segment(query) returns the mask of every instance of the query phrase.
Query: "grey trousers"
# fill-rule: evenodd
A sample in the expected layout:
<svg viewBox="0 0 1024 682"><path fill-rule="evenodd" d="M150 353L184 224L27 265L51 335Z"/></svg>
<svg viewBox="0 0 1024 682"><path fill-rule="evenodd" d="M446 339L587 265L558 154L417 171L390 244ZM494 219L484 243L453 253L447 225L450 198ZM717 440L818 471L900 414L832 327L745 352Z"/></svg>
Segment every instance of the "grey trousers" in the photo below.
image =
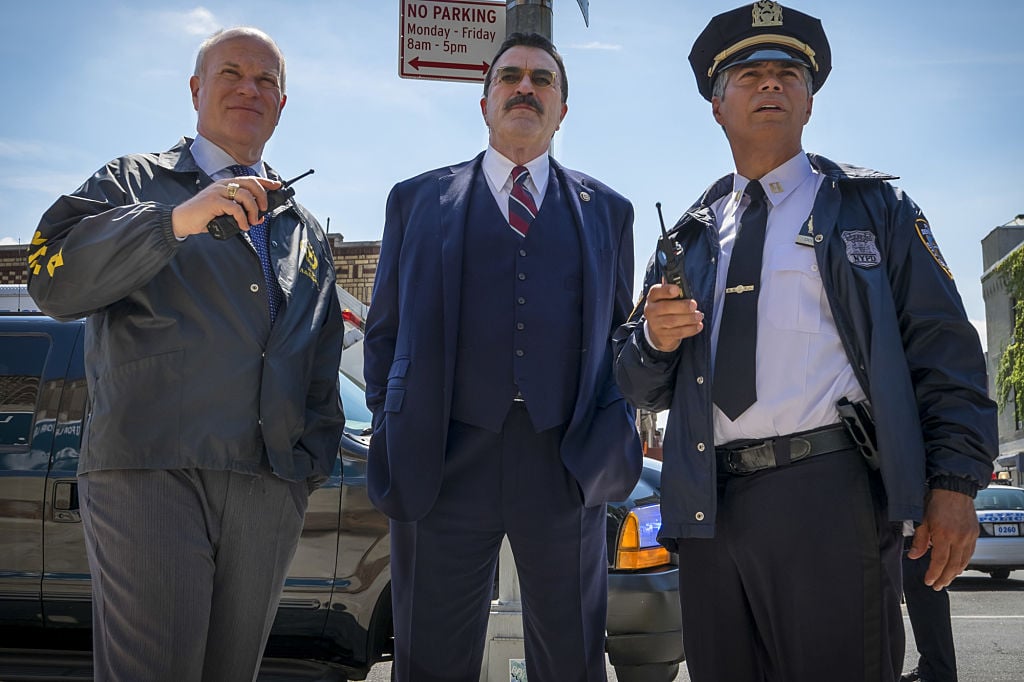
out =
<svg viewBox="0 0 1024 682"><path fill-rule="evenodd" d="M95 682L226 682L255 680L289 566L296 549L308 499L307 484L284 481L273 476L190 469L186 470L116 470L92 472L79 476L79 493L93 589L94 676Z"/></svg>

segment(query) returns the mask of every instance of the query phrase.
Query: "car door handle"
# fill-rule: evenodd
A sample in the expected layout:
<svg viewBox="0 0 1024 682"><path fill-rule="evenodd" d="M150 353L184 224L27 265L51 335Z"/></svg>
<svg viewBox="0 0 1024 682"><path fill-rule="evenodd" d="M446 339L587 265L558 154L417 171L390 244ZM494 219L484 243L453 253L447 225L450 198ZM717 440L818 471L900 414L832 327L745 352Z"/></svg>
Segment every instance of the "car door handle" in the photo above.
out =
<svg viewBox="0 0 1024 682"><path fill-rule="evenodd" d="M77 481L58 481L54 484L53 505L53 521L63 523L77 523L81 522L79 507Z"/></svg>

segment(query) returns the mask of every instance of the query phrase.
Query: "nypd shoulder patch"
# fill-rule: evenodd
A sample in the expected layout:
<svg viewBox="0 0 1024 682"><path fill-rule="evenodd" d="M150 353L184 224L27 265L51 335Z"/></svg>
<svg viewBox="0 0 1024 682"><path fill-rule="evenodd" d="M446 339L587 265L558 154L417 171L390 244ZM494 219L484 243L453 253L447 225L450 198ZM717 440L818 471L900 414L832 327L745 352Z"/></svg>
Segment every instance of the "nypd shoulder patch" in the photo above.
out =
<svg viewBox="0 0 1024 682"><path fill-rule="evenodd" d="M877 267L881 264L881 254L879 250L874 232L867 230L847 230L840 233L845 245L848 259L851 264L865 269Z"/></svg>
<svg viewBox="0 0 1024 682"><path fill-rule="evenodd" d="M921 240L937 264L948 277L952 280L953 276L944 258L941 253L933 235L931 228L926 219L922 217L915 220L915 227Z"/></svg>

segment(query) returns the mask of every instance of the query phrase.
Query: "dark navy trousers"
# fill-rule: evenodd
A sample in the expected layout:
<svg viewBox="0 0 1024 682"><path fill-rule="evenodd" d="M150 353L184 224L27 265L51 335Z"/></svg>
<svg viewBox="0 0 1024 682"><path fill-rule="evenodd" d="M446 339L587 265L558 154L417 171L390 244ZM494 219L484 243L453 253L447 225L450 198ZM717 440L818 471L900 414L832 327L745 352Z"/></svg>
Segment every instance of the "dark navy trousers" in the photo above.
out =
<svg viewBox="0 0 1024 682"><path fill-rule="evenodd" d="M900 603L901 525L887 522L880 476L868 469L858 451L851 450L814 457L747 476L720 476L715 538L679 540L679 572L684 642L692 682L894 682L901 672L905 641Z"/></svg>
<svg viewBox="0 0 1024 682"><path fill-rule="evenodd" d="M924 583L924 577L931 559L931 550L919 559L911 560L903 553L903 591L919 657L917 668L922 680L929 682L957 682L955 648L950 617L950 601L946 588L936 591Z"/></svg>
<svg viewBox="0 0 1024 682"><path fill-rule="evenodd" d="M605 681L604 643L607 595L606 509L603 505L585 509L578 486L562 463L558 449L565 427L535 432L523 403L514 403L499 434L454 421L450 424L443 482L436 504L422 520L409 523L391 521L391 560L395 642L395 675L400 682L479 681L498 555L503 538L507 535L514 555L522 594L527 673L531 682Z"/></svg>

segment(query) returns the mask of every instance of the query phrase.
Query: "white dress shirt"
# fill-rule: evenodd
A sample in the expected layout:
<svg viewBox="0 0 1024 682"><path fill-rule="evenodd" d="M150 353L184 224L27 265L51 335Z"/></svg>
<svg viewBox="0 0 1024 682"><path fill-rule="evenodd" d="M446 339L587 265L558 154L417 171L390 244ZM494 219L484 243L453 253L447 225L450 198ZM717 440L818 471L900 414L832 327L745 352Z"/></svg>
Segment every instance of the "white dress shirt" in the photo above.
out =
<svg viewBox="0 0 1024 682"><path fill-rule="evenodd" d="M813 170L803 151L761 178L769 206L758 308L756 363L756 402L733 422L714 406L715 443L721 444L740 439L773 437L805 431L840 422L835 403L844 396L855 402L865 397L844 351L822 283L813 246L799 245L795 239L810 215L823 176ZM712 339L712 365L717 344L724 291L736 229L748 202L743 193L749 180L735 173L733 191L712 205L718 222L721 248L717 272Z"/></svg>
<svg viewBox="0 0 1024 682"><path fill-rule="evenodd" d="M215 181L236 176L228 167L239 164L228 153L198 133L189 149L199 168ZM261 159L255 166L249 166L255 170L258 176L266 178L266 169ZM251 239L248 232L242 232L245 240L251 244ZM179 241L184 241L188 235L175 238Z"/></svg>
<svg viewBox="0 0 1024 682"><path fill-rule="evenodd" d="M190 148L191 153L199 168L212 179L217 180L235 176L227 167L239 164L228 153L199 134L197 134ZM261 160L252 167L260 177L267 177L263 161Z"/></svg>
<svg viewBox="0 0 1024 682"><path fill-rule="evenodd" d="M504 217L508 222L509 214L508 204L512 185L511 173L516 164L489 145L482 160L482 168L489 187ZM533 197L538 210L541 206L549 179L550 161L547 152L524 164L530 174L525 181L526 188ZM510 224L509 229L515 230Z"/></svg>

